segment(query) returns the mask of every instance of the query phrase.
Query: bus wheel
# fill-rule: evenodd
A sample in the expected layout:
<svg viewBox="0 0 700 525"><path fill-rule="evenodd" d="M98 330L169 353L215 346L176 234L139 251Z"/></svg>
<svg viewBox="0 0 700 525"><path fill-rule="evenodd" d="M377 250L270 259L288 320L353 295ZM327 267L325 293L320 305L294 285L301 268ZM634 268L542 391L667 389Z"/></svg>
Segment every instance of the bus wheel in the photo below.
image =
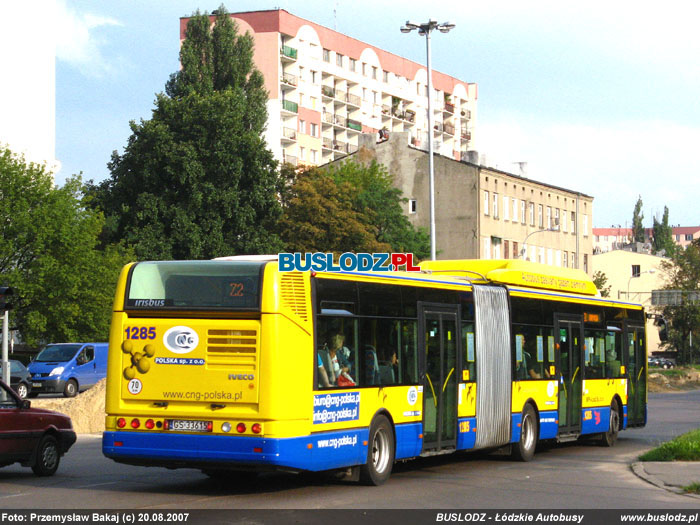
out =
<svg viewBox="0 0 700 525"><path fill-rule="evenodd" d="M536 414L532 405L528 404L524 408L522 415L520 439L518 443L512 445L512 458L519 461L531 461L534 457L538 436L538 424Z"/></svg>
<svg viewBox="0 0 700 525"><path fill-rule="evenodd" d="M386 482L390 475L393 465L395 452L394 447L394 439L391 425L385 416L379 415L373 421L370 427L369 436L367 460L366 464L361 466L360 475L361 481L365 484L379 486Z"/></svg>
<svg viewBox="0 0 700 525"><path fill-rule="evenodd" d="M601 435L601 444L606 447L611 447L615 445L618 436L620 425L620 411L617 402L613 401L610 410L610 414L609 429Z"/></svg>

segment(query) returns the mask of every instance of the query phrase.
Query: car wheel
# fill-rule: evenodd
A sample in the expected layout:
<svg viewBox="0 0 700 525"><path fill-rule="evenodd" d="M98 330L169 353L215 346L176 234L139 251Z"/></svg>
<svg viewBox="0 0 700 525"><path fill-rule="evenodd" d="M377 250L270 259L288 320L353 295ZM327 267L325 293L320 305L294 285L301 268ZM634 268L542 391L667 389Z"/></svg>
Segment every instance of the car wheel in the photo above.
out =
<svg viewBox="0 0 700 525"><path fill-rule="evenodd" d="M362 465L360 469L360 473L361 481L365 484L379 486L386 482L390 476L393 465L395 452L394 447L394 438L391 425L385 416L379 415L372 422L369 433L368 451L366 464Z"/></svg>
<svg viewBox="0 0 700 525"><path fill-rule="evenodd" d="M535 453L538 437L538 423L535 411L531 404L527 404L522 412L520 441L516 444L512 445L512 451L511 455L513 459L520 461L531 461Z"/></svg>
<svg viewBox="0 0 700 525"><path fill-rule="evenodd" d="M74 379L70 379L65 385L63 395L66 397L74 397L77 395L78 391L78 387L77 383Z"/></svg>
<svg viewBox="0 0 700 525"><path fill-rule="evenodd" d="M618 436L620 425L620 413L617 402L613 401L613 402L610 408L610 414L609 427L608 431L602 434L601 444L606 447L611 447L615 445Z"/></svg>
<svg viewBox="0 0 700 525"><path fill-rule="evenodd" d="M50 435L46 435L41 438L37 447L35 463L32 467L33 472L38 476L50 476L54 474L59 466L60 456L57 439Z"/></svg>
<svg viewBox="0 0 700 525"><path fill-rule="evenodd" d="M23 383L19 383L16 389L16 392L21 399L25 399L28 395L28 389L27 385Z"/></svg>

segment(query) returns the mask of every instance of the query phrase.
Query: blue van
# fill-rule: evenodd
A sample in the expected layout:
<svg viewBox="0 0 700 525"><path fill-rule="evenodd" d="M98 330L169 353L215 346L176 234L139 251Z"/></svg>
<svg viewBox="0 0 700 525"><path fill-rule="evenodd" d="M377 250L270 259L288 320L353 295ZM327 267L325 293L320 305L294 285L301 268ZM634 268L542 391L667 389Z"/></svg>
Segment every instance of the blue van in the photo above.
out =
<svg viewBox="0 0 700 525"><path fill-rule="evenodd" d="M40 393L62 393L66 397L74 397L78 392L86 390L91 387L106 376L107 365L108 343L59 343L46 346L32 361L28 367L31 377L32 387L29 396L34 398Z"/></svg>

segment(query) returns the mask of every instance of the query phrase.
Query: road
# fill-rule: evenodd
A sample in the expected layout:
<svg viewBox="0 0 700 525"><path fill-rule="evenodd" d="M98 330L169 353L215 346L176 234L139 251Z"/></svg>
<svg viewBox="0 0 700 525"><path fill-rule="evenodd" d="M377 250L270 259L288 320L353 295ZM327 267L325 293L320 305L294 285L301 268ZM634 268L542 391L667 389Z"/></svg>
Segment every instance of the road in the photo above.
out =
<svg viewBox="0 0 700 525"><path fill-rule="evenodd" d="M15 465L0 469L0 509L315 509L319 508L390 509L404 508L555 509L681 509L700 509L700 500L670 493L644 482L631 472L629 465L643 451L686 431L700 427L700 391L674 394L650 394L649 403L650 422L646 428L623 431L615 448L607 449L585 441L540 449L531 463L515 463L506 457L473 453L422 459L396 465L390 481L382 487L367 487L318 475L266 474L249 484L223 484L208 478L198 471L123 466L102 457L100 436L81 436L76 444L64 458L57 474L50 478L37 478L26 468Z"/></svg>

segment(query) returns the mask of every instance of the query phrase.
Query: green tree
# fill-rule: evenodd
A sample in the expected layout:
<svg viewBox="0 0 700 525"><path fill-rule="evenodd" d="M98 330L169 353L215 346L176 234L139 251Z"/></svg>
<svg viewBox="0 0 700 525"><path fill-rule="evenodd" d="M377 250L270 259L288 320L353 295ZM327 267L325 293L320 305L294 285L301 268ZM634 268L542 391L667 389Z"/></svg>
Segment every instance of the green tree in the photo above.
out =
<svg viewBox="0 0 700 525"><path fill-rule="evenodd" d="M667 306L663 308L663 315L670 324L667 344L678 351L679 362L688 363L696 361L700 352L698 352L698 345L700 334L700 304L684 301L681 305ZM697 240L683 250L675 250L671 261L662 261L661 268L666 273L666 281L665 290L700 291L700 244ZM691 333L694 341L692 348L690 345Z"/></svg>
<svg viewBox="0 0 700 525"><path fill-rule="evenodd" d="M280 191L285 208L281 234L289 251L372 252L413 252L418 260L429 256L429 237L424 231L414 229L402 211L402 204L407 201L401 197L401 191L392 186L392 179L385 168L375 162L368 165L347 161L339 165L332 165L321 169L315 168L297 176L295 180ZM283 167L281 179L290 180L289 168Z"/></svg>
<svg viewBox="0 0 700 525"><path fill-rule="evenodd" d="M645 240L643 221L644 216L642 212L642 206L643 204L641 196L639 196L634 208L632 223L632 242L639 242L643 243Z"/></svg>
<svg viewBox="0 0 700 525"><path fill-rule="evenodd" d="M221 6L211 30L209 15L197 12L189 21L180 54L181 70L171 76L164 93L158 94L151 120L131 123L132 133L122 156L115 152L109 165L111 177L89 190L95 197L95 205L103 209L107 218L105 236L108 241L123 240L133 247L139 259L199 259L224 255L278 252L282 244L273 230L282 212L275 192L279 186L277 164L265 144L263 133L267 117L266 106L267 97L262 75L253 65L253 41L249 34L239 36L236 24Z"/></svg>
<svg viewBox="0 0 700 525"><path fill-rule="evenodd" d="M672 257L674 254L676 249L676 245L673 240L672 228L669 224L669 212L668 207L665 206L662 220L659 222L655 216L653 220L653 247L654 253L658 253L663 250L668 257Z"/></svg>
<svg viewBox="0 0 700 525"><path fill-rule="evenodd" d="M103 215L84 206L83 185L78 177L73 177L61 188L54 187L52 177L43 166L25 162L22 158L3 148L0 152L0 221L2 232L0 239L0 282L15 288L16 294L13 298L16 307L10 312L11 324L18 327L24 341L31 345L53 341L107 340L115 286L121 268L132 255L112 244L103 250L98 249L98 236L104 224Z"/></svg>
<svg viewBox="0 0 700 525"><path fill-rule="evenodd" d="M385 167L375 161L365 164L348 160L337 165L329 165L326 169L327 173L339 183L347 182L352 186L354 193L353 206L355 210L364 214L375 227L377 241L388 244L392 251L413 253L419 259L427 258L430 253L429 235L423 230L414 228L403 211L408 200L402 196L401 191L393 185L393 178Z"/></svg>
<svg viewBox="0 0 700 525"><path fill-rule="evenodd" d="M611 286L606 286L608 279L605 273L601 271L596 271L593 275L593 281L600 293L601 297L609 297L610 295Z"/></svg>

